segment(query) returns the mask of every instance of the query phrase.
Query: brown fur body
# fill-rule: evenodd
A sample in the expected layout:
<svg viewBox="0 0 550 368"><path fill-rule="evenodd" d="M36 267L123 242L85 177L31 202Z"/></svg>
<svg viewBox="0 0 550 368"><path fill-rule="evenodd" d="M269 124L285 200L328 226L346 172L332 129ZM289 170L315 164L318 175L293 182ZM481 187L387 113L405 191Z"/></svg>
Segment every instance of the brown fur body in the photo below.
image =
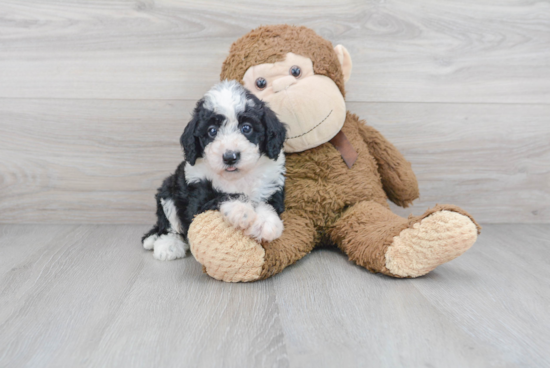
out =
<svg viewBox="0 0 550 368"><path fill-rule="evenodd" d="M395 277L385 266L384 255L394 236L402 230L423 219L425 215L407 220L392 213L387 202L388 197L397 204L406 206L419 196L417 181L410 165L392 144L373 128L366 125L355 115L348 112L345 124L342 130L358 154L357 160L351 169L347 167L337 149L329 142L301 153L287 154L286 211L283 215L286 230L281 238L263 245L266 251L266 263L263 268L262 277L268 277L279 272L287 266L302 258L317 246L331 244L337 245L355 262L373 272L381 272ZM454 206L444 206L439 209L452 209L465 213Z"/></svg>
<svg viewBox="0 0 550 368"><path fill-rule="evenodd" d="M408 204L418 197L418 189L416 179L409 164L387 140L379 141L382 137L377 131L361 122L356 115L348 113L345 124L342 130L358 154L357 162L349 169L343 160L339 151L330 143L325 143L315 148L299 153L287 154L286 209L301 212L313 221L315 226L322 227L333 224L341 215L343 210L361 201L372 201L378 203L388 209L387 196L383 186L376 157L372 154L366 139L374 140L378 138L378 144L382 146L384 151L393 155L391 162L400 164L399 171L400 177L398 182L388 182L388 187L392 193L399 192L395 202Z"/></svg>

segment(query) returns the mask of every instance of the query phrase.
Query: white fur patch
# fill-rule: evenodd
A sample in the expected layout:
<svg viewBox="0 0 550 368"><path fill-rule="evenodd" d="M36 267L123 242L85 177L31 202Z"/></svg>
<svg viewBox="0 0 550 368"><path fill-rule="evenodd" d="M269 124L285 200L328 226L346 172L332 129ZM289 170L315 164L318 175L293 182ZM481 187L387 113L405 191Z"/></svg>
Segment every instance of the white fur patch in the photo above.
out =
<svg viewBox="0 0 550 368"><path fill-rule="evenodd" d="M172 199L161 199L161 205L163 206L163 210L168 220L169 220L172 231L176 232L177 233L181 233L181 224L178 217L177 212L177 210L174 203Z"/></svg>
<svg viewBox="0 0 550 368"><path fill-rule="evenodd" d="M225 116L229 119L230 125L238 125L237 117L238 113L244 111L247 104L246 93L243 87L235 80L227 81L229 80L224 80L224 81L216 85L205 94L205 107L208 109Z"/></svg>
<svg viewBox="0 0 550 368"><path fill-rule="evenodd" d="M282 221L272 206L261 202L256 208L256 217L254 223L250 226L246 232L246 234L260 241L262 240L271 241L280 237L284 229L284 226Z"/></svg>
<svg viewBox="0 0 550 368"><path fill-rule="evenodd" d="M183 241L180 235L172 233L168 233L160 236L154 243L154 256L157 260L166 261L172 260L184 257L187 253L189 247L187 243Z"/></svg>
<svg viewBox="0 0 550 368"><path fill-rule="evenodd" d="M253 167L248 172L224 173L221 175L217 174L204 158L198 158L194 166L186 164L185 169L186 180L188 184L207 180L211 181L215 189L225 193L241 193L246 195L249 199L255 203L265 202L276 192L284 186L285 176L285 155L281 152L277 160L272 160L265 156L260 156Z"/></svg>
<svg viewBox="0 0 550 368"><path fill-rule="evenodd" d="M156 234L151 235L143 240L143 245L144 249L151 250L152 250L154 246L154 242L158 239L158 235Z"/></svg>
<svg viewBox="0 0 550 368"><path fill-rule="evenodd" d="M240 152L240 159L235 166L240 172L245 172L254 168L261 155L258 146L250 141L241 133L236 129L222 125L215 139L206 146L204 150L204 156L212 170L220 175L230 178L237 174L236 172L224 172L227 167L223 160L223 154L228 151Z"/></svg>

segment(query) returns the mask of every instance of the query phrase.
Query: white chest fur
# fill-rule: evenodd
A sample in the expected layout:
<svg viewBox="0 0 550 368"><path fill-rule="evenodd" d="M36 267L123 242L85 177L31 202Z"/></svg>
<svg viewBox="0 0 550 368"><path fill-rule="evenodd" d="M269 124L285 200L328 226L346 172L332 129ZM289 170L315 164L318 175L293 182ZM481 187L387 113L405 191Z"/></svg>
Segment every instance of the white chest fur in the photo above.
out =
<svg viewBox="0 0 550 368"><path fill-rule="evenodd" d="M201 158L197 160L194 166L186 164L185 168L186 182L189 184L207 180L211 181L215 189L221 192L228 193L241 193L246 195L255 203L265 202L284 185L285 161L284 153L281 153L276 161L270 159L265 156L261 156L254 168L245 173L226 173L219 175L213 171L205 160Z"/></svg>

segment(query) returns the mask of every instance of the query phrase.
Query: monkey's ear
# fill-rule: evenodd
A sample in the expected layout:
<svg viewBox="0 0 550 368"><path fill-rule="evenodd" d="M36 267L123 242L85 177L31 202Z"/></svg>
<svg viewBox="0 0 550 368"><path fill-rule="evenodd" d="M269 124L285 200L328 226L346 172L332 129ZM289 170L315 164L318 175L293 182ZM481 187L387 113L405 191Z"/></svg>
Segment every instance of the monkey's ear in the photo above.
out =
<svg viewBox="0 0 550 368"><path fill-rule="evenodd" d="M342 69L344 78L344 83L347 83L351 76L352 66L352 62L351 57L348 51L344 46L339 44L335 47L334 48Z"/></svg>
<svg viewBox="0 0 550 368"><path fill-rule="evenodd" d="M202 157L202 147L199 138L195 135L198 125L200 121L200 117L202 109L202 99L197 105L194 111L193 116L191 120L185 128L180 140L181 145L184 151L185 159L188 162L192 165L194 165L197 158Z"/></svg>
<svg viewBox="0 0 550 368"><path fill-rule="evenodd" d="M281 123L274 112L265 104L264 109L263 121L265 128L265 147L266 155L271 159L277 159L280 154L284 154L282 151L286 136L287 131L283 123Z"/></svg>

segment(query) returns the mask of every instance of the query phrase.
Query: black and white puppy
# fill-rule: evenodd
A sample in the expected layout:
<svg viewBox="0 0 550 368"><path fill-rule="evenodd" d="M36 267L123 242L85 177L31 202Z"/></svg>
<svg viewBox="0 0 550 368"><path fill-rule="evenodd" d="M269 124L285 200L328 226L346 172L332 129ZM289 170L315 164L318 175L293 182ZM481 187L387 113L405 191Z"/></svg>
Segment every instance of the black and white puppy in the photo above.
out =
<svg viewBox="0 0 550 368"><path fill-rule="evenodd" d="M185 159L178 167L175 173L164 180L156 195L157 207L157 224L141 238L145 249L154 249L154 257L160 260L171 260L185 256L188 249L187 233L194 216L208 210L219 210L228 222L256 239L270 241L279 237L283 230L283 224L279 216L284 210L285 155L282 150L287 130L266 104L250 93L236 81L224 81L214 86L196 105L192 119L186 127L181 138Z"/></svg>

